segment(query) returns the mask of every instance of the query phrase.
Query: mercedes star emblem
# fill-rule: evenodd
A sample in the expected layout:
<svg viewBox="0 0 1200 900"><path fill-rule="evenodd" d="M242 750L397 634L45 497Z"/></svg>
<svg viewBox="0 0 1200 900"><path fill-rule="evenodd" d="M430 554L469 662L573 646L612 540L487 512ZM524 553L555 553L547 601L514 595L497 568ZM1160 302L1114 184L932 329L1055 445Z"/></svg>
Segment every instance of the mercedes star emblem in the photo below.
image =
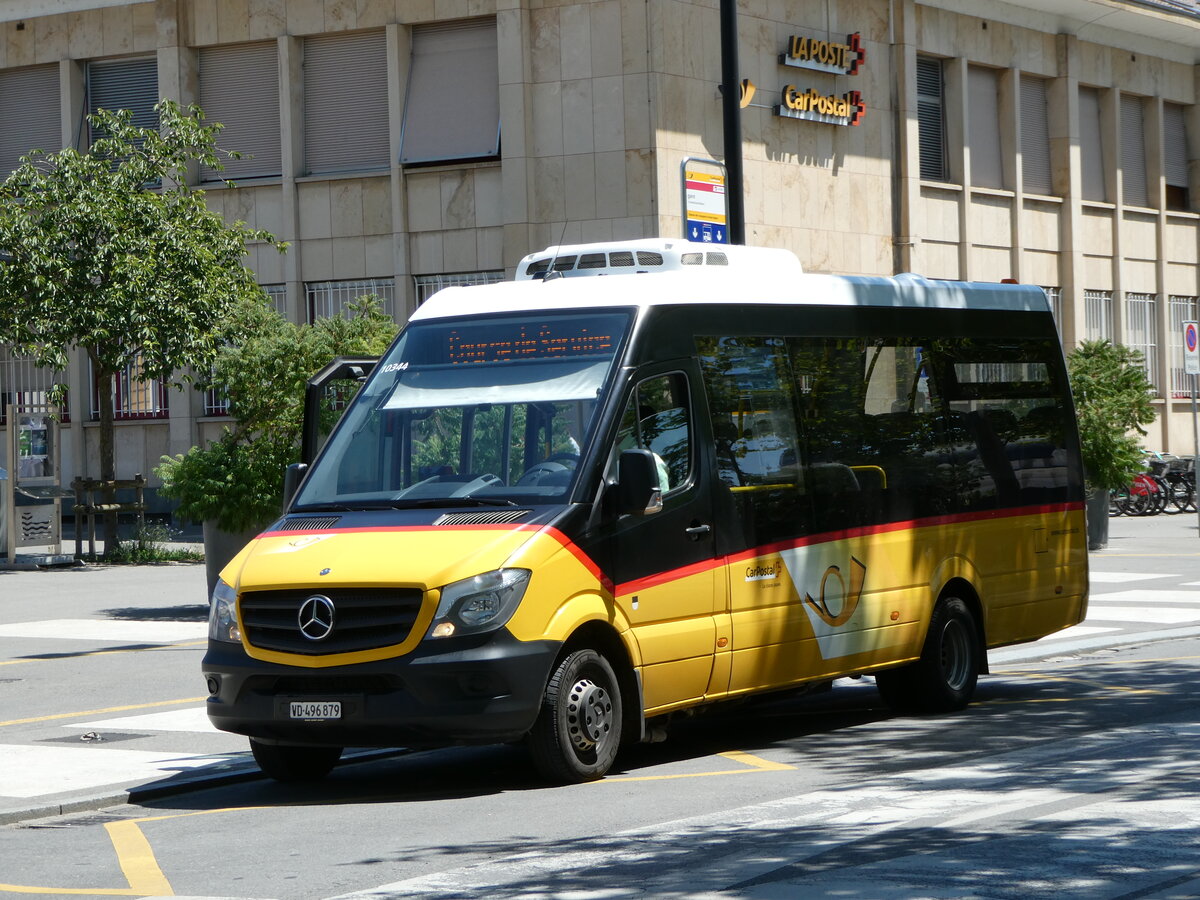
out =
<svg viewBox="0 0 1200 900"><path fill-rule="evenodd" d="M300 631L308 640L319 641L328 637L333 630L335 618L335 610L333 602L326 596L317 594L307 598L300 606L297 619Z"/></svg>

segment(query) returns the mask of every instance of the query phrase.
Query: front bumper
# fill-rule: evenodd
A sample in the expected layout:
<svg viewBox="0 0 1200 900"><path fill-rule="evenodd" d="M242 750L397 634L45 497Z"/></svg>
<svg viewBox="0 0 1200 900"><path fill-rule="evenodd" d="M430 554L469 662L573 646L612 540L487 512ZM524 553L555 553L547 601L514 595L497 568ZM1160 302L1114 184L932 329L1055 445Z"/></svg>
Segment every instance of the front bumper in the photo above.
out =
<svg viewBox="0 0 1200 900"><path fill-rule="evenodd" d="M359 747L432 747L466 743L483 744L515 740L529 731L537 717L547 679L561 645L554 641L521 642L503 628L491 634L424 644L405 656L354 665L313 669L263 662L250 658L239 644L210 641L201 668L211 690L206 709L215 728L270 742ZM295 701L340 701L342 717L334 721L307 721L290 719L290 702Z"/></svg>

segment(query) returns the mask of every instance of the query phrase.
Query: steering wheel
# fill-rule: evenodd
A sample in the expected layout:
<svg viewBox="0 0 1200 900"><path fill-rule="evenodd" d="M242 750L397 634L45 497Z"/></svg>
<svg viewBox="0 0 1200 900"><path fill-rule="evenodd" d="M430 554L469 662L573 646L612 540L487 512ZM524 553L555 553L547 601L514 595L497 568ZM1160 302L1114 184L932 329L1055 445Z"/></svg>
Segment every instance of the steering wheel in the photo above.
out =
<svg viewBox="0 0 1200 900"><path fill-rule="evenodd" d="M567 451L560 451L550 454L543 462L570 462L572 469L577 467L580 460L580 454L575 452Z"/></svg>

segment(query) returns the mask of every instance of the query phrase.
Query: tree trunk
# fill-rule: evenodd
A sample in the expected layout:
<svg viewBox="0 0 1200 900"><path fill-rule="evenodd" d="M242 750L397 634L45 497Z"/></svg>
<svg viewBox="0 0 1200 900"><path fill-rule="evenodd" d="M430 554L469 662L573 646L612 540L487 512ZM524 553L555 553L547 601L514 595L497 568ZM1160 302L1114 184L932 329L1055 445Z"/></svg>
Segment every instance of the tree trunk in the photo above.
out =
<svg viewBox="0 0 1200 900"><path fill-rule="evenodd" d="M115 480L114 423L114 383L115 373L101 369L93 352L89 351L93 369L96 373L99 415L99 452L100 472L99 477L102 481L111 482ZM103 536L106 556L116 549L118 539L118 518L116 512L106 512L103 516ZM106 504L115 503L115 491L111 488L106 488L102 493L102 502Z"/></svg>

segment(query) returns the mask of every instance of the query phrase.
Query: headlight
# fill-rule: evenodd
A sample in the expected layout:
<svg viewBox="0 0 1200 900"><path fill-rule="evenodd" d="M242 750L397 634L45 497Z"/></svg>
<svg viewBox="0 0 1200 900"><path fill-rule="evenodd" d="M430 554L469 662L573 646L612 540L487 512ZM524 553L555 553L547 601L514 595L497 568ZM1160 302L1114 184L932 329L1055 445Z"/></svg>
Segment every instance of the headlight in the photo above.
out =
<svg viewBox="0 0 1200 900"><path fill-rule="evenodd" d="M237 643L241 643L241 636L237 621L236 610L237 594L231 586L219 578L213 590L210 602L209 631L209 638L213 640Z"/></svg>
<svg viewBox="0 0 1200 900"><path fill-rule="evenodd" d="M519 603L527 587L531 572L523 569L500 569L455 582L442 589L439 607L427 633L430 639L481 633L499 628L507 622Z"/></svg>

